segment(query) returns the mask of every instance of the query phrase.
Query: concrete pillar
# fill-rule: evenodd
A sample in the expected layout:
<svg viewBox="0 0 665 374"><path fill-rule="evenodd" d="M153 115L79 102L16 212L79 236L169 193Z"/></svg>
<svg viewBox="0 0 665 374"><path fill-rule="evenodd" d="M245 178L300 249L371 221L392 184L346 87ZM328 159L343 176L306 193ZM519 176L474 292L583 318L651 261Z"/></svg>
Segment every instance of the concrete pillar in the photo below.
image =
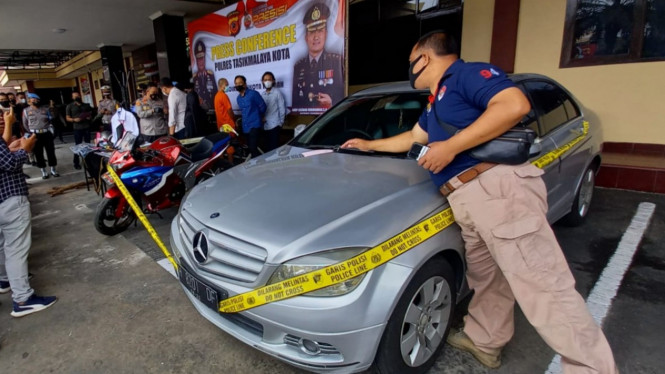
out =
<svg viewBox="0 0 665 374"><path fill-rule="evenodd" d="M119 46L107 46L101 45L100 49L102 60L104 80L108 83L110 83L113 97L116 101L121 103L123 102L127 103L129 99L126 88L126 74L124 64L122 48ZM93 84L91 79L91 86Z"/></svg>
<svg viewBox="0 0 665 374"><path fill-rule="evenodd" d="M170 77L172 81L185 82L189 80L191 75L189 68L189 58L187 54L185 26L183 16L168 15L157 12L150 17L153 21L157 60L160 78L166 77Z"/></svg>

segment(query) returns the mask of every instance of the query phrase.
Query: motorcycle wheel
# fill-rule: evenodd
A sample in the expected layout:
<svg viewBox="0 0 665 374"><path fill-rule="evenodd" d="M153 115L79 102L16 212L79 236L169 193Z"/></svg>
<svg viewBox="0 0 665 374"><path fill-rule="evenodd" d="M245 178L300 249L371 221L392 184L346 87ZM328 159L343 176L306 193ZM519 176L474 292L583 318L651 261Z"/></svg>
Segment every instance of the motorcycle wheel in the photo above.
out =
<svg viewBox="0 0 665 374"><path fill-rule="evenodd" d="M100 203L97 208L94 221L95 228L100 233L108 236L112 236L120 233L126 230L134 221L136 217L129 204L127 204L120 217L116 217L115 214L116 209L120 201L120 197L110 198L105 198Z"/></svg>

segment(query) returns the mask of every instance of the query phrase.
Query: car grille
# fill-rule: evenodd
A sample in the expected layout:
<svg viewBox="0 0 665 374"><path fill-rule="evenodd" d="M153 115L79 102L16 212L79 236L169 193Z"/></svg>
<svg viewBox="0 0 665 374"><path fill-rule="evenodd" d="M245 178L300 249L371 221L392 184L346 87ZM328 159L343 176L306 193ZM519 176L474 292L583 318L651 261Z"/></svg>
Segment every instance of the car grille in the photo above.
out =
<svg viewBox="0 0 665 374"><path fill-rule="evenodd" d="M209 273L228 278L242 282L251 283L255 281L263 268L267 257L267 251L263 248L211 229L206 233L208 241L208 261L204 264L200 264L194 259L191 251L195 234L207 227L184 209L180 212L178 224L182 241L187 250L187 255L198 268Z"/></svg>

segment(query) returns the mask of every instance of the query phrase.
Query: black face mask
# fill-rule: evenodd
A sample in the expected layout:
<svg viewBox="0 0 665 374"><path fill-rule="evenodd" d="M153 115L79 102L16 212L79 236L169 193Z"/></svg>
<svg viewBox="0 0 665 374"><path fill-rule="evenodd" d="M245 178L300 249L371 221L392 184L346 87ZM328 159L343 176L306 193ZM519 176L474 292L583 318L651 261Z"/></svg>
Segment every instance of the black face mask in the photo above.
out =
<svg viewBox="0 0 665 374"><path fill-rule="evenodd" d="M74 101L78 102L76 103L81 103L82 101L83 100L79 97L75 98Z"/></svg>
<svg viewBox="0 0 665 374"><path fill-rule="evenodd" d="M12 104L10 105L15 105L16 103L16 99L11 99L8 101Z"/></svg>
<svg viewBox="0 0 665 374"><path fill-rule="evenodd" d="M411 87L415 89L415 83L417 79L421 74L427 66L427 65L420 69L417 73L413 73L413 70L418 61L422 58L422 54L412 62L410 63L409 70L409 79Z"/></svg>
<svg viewBox="0 0 665 374"><path fill-rule="evenodd" d="M6 108L10 106L10 101L8 100L3 100L5 101L0 101L0 106L2 106Z"/></svg>
<svg viewBox="0 0 665 374"><path fill-rule="evenodd" d="M243 92L245 89L243 85L236 85L235 88L238 92Z"/></svg>
<svg viewBox="0 0 665 374"><path fill-rule="evenodd" d="M150 98L153 100L158 100L159 98L159 96L155 94L151 95L150 94Z"/></svg>

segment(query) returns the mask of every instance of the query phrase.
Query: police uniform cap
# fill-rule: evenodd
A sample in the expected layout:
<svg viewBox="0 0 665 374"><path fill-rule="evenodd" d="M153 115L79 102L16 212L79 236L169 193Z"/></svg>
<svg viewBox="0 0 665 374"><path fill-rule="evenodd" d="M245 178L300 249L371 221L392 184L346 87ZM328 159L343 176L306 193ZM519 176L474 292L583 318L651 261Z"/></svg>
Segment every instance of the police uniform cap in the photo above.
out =
<svg viewBox="0 0 665 374"><path fill-rule="evenodd" d="M107 85L105 85L101 87L101 91L104 92L109 92L111 91L111 87Z"/></svg>
<svg viewBox="0 0 665 374"><path fill-rule="evenodd" d="M306 11L303 19L303 23L305 24L308 31L313 31L325 28L328 19L330 15L330 11L327 5L321 2L319 2L314 4Z"/></svg>
<svg viewBox="0 0 665 374"><path fill-rule="evenodd" d="M29 92L28 91L27 96L30 99L35 99L40 100L40 98L37 94Z"/></svg>
<svg viewBox="0 0 665 374"><path fill-rule="evenodd" d="M195 47L195 57L198 58L204 58L206 50L204 42L200 40L196 42Z"/></svg>

